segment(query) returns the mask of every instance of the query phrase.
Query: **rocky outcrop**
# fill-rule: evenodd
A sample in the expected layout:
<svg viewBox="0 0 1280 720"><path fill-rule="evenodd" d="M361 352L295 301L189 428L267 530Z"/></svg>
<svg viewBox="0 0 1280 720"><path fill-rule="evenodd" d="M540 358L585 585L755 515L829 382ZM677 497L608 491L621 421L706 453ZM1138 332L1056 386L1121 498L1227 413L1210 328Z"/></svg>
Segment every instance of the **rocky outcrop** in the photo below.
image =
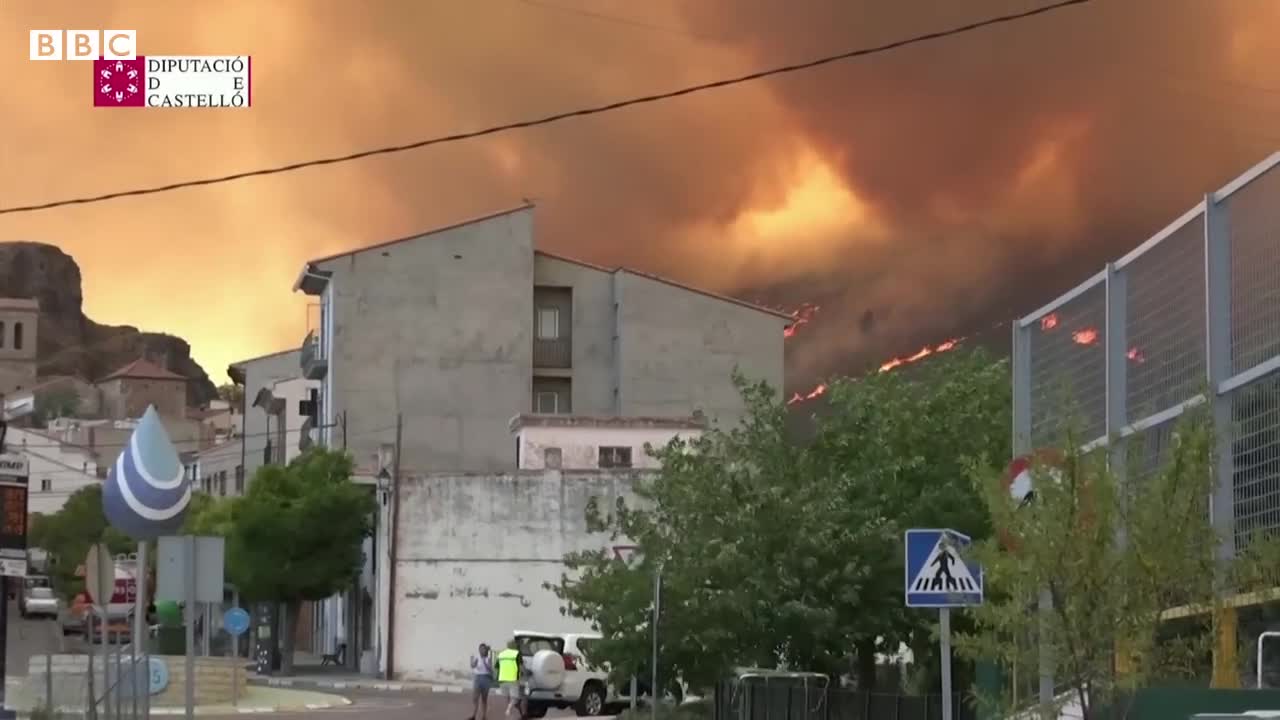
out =
<svg viewBox="0 0 1280 720"><path fill-rule="evenodd" d="M38 334L39 375L76 375L92 381L100 378L126 364L142 357L188 378L188 404L199 406L216 397L216 389L206 373L191 357L189 343L169 334L144 332L132 326L113 326L97 324L84 315L80 268L73 258L55 246L32 242L0 242L0 297L37 298L41 309Z"/></svg>

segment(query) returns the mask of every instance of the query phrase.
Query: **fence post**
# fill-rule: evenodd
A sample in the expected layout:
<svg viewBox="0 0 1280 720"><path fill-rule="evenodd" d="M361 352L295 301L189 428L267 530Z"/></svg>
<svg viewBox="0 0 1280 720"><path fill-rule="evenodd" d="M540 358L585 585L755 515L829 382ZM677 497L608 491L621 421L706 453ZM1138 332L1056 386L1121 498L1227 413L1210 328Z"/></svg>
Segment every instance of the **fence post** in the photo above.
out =
<svg viewBox="0 0 1280 720"><path fill-rule="evenodd" d="M792 709L793 702L792 693L793 687L789 683L786 687L786 696L785 694L786 710L784 716L785 720L792 720Z"/></svg>
<svg viewBox="0 0 1280 720"><path fill-rule="evenodd" d="M53 663L52 659L53 655L52 651L46 652L46 660L45 664L46 676L45 680L46 688L46 708L48 709L50 717L54 716L55 709L53 697L54 697L53 669Z"/></svg>
<svg viewBox="0 0 1280 720"><path fill-rule="evenodd" d="M1218 558L1225 563L1235 556L1234 528L1234 488L1232 446L1233 418L1230 396L1219 393L1221 383L1232 375L1231 340L1231 266L1229 202L1225 197L1220 204L1213 193L1208 193L1204 200L1206 325L1206 370L1208 385L1206 400L1210 403L1215 437L1215 486L1210 499L1211 522L1219 537ZM1212 684L1214 688L1240 688L1239 674L1236 670L1237 654L1236 611L1233 607L1215 611L1214 625L1215 633ZM1230 588L1219 586L1219 593L1230 593Z"/></svg>
<svg viewBox="0 0 1280 720"><path fill-rule="evenodd" d="M1031 331L1029 327L1023 327L1021 319L1013 321L1013 351L1012 372L1013 420L1012 447L1015 456L1026 454L1033 449L1032 426L1031 361ZM1039 643L1040 655L1039 661L1040 671L1039 698L1042 707L1048 707L1052 704L1054 692L1054 673L1052 648L1041 639ZM1048 590L1041 590L1038 601L1038 609L1041 619L1042 636L1046 634L1052 609L1052 597Z"/></svg>

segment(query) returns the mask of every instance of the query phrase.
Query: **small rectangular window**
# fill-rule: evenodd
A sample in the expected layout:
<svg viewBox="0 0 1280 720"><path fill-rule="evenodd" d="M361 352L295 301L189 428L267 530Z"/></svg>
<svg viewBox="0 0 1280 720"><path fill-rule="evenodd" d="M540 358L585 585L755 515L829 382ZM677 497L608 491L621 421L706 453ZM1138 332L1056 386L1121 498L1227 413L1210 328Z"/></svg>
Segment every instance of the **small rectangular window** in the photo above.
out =
<svg viewBox="0 0 1280 720"><path fill-rule="evenodd" d="M538 313L538 317L537 338L541 340L554 340L559 338L559 311L555 308L539 308Z"/></svg>
<svg viewBox="0 0 1280 720"><path fill-rule="evenodd" d="M21 350L23 346L23 323L19 322L14 322L14 335L13 348L16 350Z"/></svg>
<svg viewBox="0 0 1280 720"><path fill-rule="evenodd" d="M536 412L542 414L557 414L559 411L558 394L554 392L538 392L536 398Z"/></svg>
<svg viewBox="0 0 1280 720"><path fill-rule="evenodd" d="M599 468L630 468L632 465L632 448L628 447L617 447L603 446L599 448Z"/></svg>
<svg viewBox="0 0 1280 720"><path fill-rule="evenodd" d="M51 479L42 479L40 486L41 492L52 492L52 483Z"/></svg>

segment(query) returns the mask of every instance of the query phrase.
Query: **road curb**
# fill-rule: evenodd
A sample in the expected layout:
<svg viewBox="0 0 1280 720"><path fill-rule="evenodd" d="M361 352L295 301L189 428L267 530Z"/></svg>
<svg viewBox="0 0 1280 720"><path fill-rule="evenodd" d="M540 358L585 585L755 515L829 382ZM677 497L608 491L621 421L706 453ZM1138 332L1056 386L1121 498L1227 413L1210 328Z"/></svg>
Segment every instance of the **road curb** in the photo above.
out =
<svg viewBox="0 0 1280 720"><path fill-rule="evenodd" d="M225 706L211 706L195 707L194 715L207 715L225 716L229 714L252 714L295 713L336 708L352 705L352 700L342 697L336 697L332 702L299 704L295 705L283 704L279 705L239 708L229 708ZM185 707L151 707L150 714L154 716L178 716L185 715ZM71 708L58 708L56 712L67 715L83 713L83 708ZM21 720L27 720L33 716L31 712L17 712L17 717Z"/></svg>

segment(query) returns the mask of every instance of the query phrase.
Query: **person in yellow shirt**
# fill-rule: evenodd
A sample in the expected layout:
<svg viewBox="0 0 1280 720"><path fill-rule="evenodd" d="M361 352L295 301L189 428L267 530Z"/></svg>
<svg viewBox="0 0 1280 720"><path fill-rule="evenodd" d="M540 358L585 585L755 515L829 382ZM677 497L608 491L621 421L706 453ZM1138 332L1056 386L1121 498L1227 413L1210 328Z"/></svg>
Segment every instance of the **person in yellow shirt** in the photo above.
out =
<svg viewBox="0 0 1280 720"><path fill-rule="evenodd" d="M508 703L504 716L509 717L513 709L519 710L519 717L524 718L525 712L520 683L523 664L516 639L508 641L507 648L497 655L497 671L500 690L508 699Z"/></svg>

